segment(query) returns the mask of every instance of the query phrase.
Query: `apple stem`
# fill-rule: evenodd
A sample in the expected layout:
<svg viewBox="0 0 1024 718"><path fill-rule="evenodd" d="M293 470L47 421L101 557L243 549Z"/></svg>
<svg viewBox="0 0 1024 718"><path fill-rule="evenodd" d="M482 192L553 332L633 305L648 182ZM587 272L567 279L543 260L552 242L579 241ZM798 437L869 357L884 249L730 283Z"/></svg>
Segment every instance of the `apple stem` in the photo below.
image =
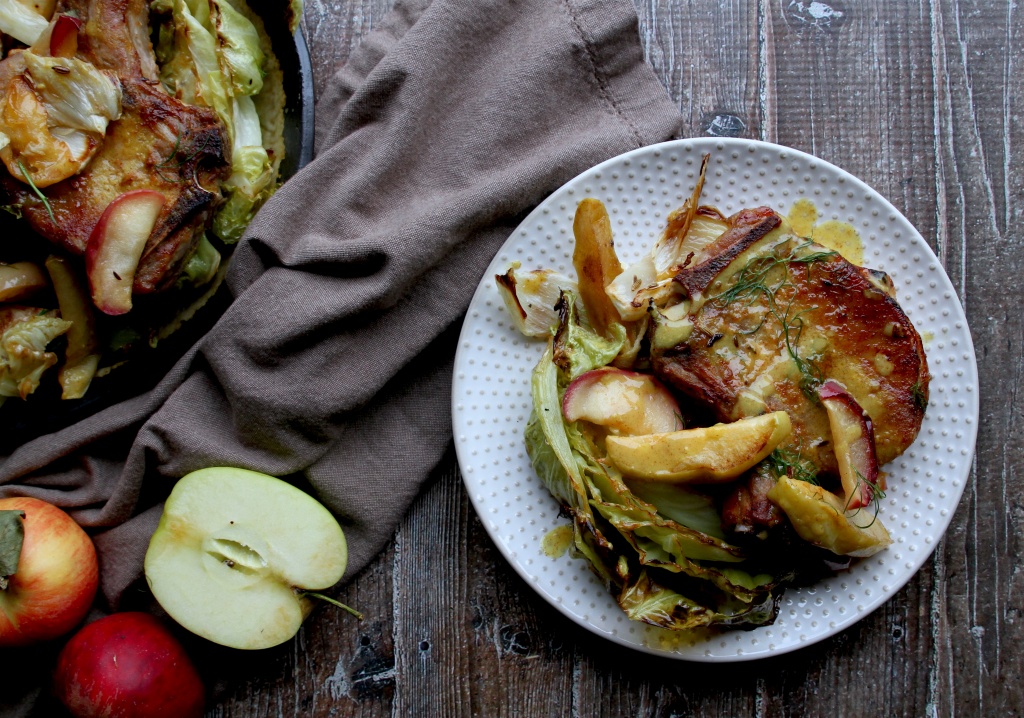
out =
<svg viewBox="0 0 1024 718"><path fill-rule="evenodd" d="M356 610L332 598L317 592L305 590L299 590L300 593L305 596L310 596L322 600L340 608L341 608L350 613L359 620L363 620L363 614Z"/></svg>

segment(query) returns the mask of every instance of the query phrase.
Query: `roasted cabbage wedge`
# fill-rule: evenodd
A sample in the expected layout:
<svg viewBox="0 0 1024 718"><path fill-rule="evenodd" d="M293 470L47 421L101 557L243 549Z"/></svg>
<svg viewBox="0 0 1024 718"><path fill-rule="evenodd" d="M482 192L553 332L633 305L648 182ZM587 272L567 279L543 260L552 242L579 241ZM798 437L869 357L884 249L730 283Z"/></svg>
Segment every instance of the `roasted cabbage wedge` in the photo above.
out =
<svg viewBox="0 0 1024 718"><path fill-rule="evenodd" d="M0 386L0 404L8 397L25 398L38 387L42 374L58 361L57 354L46 350L49 343L69 330L72 322L62 319L53 312L10 305L0 310Z"/></svg>
<svg viewBox="0 0 1024 718"><path fill-rule="evenodd" d="M632 491L604 454L599 437L592 436L582 422L565 422L561 409L565 389L574 378L595 367L606 365L618 355L626 332L609 331L619 339L609 339L580 324L572 294L563 292L558 304L560 321L546 351L534 371L531 384L534 409L526 429L526 447L538 475L573 520L573 554L587 559L599 577L612 587L620 605L631 618L662 627L676 629L715 625L756 626L773 621L780 577L746 570L750 563L742 550L703 528L710 528L709 505L691 501L687 508L675 507L671 517ZM661 495L661 503L673 503Z"/></svg>
<svg viewBox="0 0 1024 718"><path fill-rule="evenodd" d="M161 64L160 78L166 88L186 103L204 105L214 109L227 128L231 143L231 174L223 188L226 201L214 216L212 230L222 240L230 243L238 240L257 210L273 193L283 149L282 128L284 97L280 81L280 69L260 20L244 3L227 0L157 0L153 8L166 17L159 29L155 53Z"/></svg>

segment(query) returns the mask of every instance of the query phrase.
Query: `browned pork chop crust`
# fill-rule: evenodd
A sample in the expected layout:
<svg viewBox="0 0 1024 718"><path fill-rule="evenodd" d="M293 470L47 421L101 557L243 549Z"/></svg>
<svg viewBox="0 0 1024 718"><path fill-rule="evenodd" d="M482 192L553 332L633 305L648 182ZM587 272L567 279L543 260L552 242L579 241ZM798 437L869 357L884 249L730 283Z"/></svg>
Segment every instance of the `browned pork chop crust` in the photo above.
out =
<svg viewBox="0 0 1024 718"><path fill-rule="evenodd" d="M779 410L788 411L794 431L786 446L825 472L837 472L827 414L813 391L824 379L835 379L844 385L873 420L879 463L889 462L909 447L920 429L928 394L929 374L920 336L893 297L888 277L851 264L837 253L779 231L765 233L766 223L776 226L780 223L761 211L759 222L732 220L731 237L713 247L711 256L679 273L675 280L691 298L693 330L685 341L665 350L652 349L654 373L680 391L710 408L722 422Z"/></svg>
<svg viewBox="0 0 1024 718"><path fill-rule="evenodd" d="M211 213L221 201L219 185L229 174L227 133L214 111L208 108L189 106L166 94L155 77L156 65L145 29L148 18L148 5L142 0L61 0L57 12L71 12L86 21L80 34L79 57L118 75L122 89L122 118L110 123L101 148L81 173L44 189L54 218L29 186L0 170L0 204L19 206L34 231L72 254L83 254L91 232L108 204L122 193L139 189L154 189L166 196L166 203L146 247L134 280L135 293L155 292L172 285L208 223ZM17 53L0 63L0 85L6 86L5 77L18 69Z"/></svg>

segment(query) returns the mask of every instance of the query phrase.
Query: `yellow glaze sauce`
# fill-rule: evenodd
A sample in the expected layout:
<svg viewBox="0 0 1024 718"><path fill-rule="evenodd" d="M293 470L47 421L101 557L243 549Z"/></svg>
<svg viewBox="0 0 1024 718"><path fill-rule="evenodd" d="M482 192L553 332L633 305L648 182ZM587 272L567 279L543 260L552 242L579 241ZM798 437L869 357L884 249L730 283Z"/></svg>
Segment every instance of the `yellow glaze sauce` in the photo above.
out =
<svg viewBox="0 0 1024 718"><path fill-rule="evenodd" d="M793 232L799 236L810 238L818 218L818 212L816 206L809 199L799 199L794 204L787 215L786 219Z"/></svg>
<svg viewBox="0 0 1024 718"><path fill-rule="evenodd" d="M651 648L667 651L681 649L708 642L718 635L714 629L706 628L697 628L686 630L673 630L651 627L647 627L648 634L645 638L644 643Z"/></svg>
<svg viewBox="0 0 1024 718"><path fill-rule="evenodd" d="M573 539L573 532L571 524L564 524L556 527L547 533L543 538L541 542L541 548L543 553L550 558L557 558L564 554L572 543Z"/></svg>
<svg viewBox="0 0 1024 718"><path fill-rule="evenodd" d="M864 259L864 250L863 243L856 229L849 223L833 220L818 223L819 214L817 208L811 200L803 198L796 201L787 215L786 220L793 232L799 236L809 238L821 245L838 252L851 263L862 266Z"/></svg>

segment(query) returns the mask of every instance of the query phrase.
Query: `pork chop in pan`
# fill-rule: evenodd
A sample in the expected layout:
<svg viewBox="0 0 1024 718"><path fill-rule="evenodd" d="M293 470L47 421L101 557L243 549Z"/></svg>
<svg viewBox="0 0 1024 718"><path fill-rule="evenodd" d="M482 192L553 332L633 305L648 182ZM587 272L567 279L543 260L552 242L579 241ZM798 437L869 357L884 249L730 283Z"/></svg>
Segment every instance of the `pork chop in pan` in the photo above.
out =
<svg viewBox="0 0 1024 718"><path fill-rule="evenodd" d="M221 199L220 185L230 173L229 160L230 147L225 128L212 108L187 105L167 94L161 86L148 29L148 6L145 0L59 0L56 13L70 15L81 21L76 58L86 61L117 81L120 91L120 117L111 121L87 165L79 173L45 187L48 208L31 185L12 176L19 168L0 173L0 204L18 208L35 232L72 254L83 255L91 233L105 209L118 196L136 189L156 190L165 196L165 205L147 243L135 275L133 292L143 294L161 290L175 283L182 265L195 247ZM14 52L0 64L0 94L12 96L13 83L25 82L25 59L21 52ZM60 68L58 63L48 70L61 73L74 67Z"/></svg>

